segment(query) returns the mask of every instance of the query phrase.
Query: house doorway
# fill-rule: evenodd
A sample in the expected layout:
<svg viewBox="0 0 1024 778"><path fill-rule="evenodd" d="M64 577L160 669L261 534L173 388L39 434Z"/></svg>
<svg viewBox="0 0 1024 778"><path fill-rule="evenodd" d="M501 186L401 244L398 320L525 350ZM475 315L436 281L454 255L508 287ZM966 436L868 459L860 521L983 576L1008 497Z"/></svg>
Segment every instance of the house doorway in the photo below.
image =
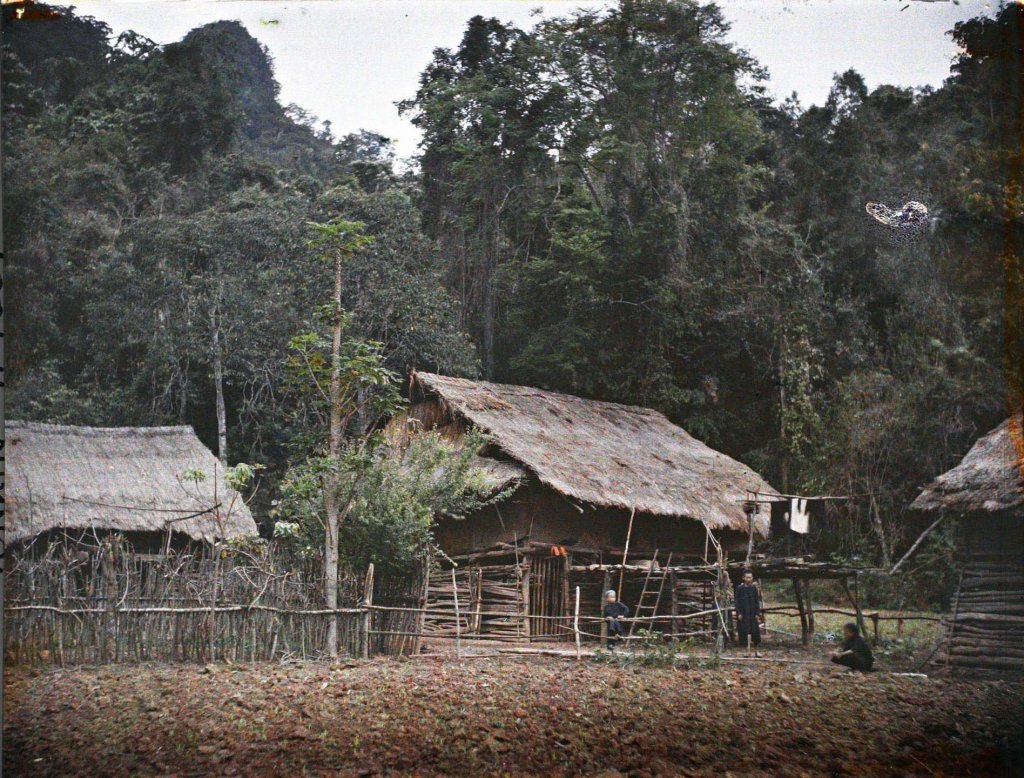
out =
<svg viewBox="0 0 1024 778"><path fill-rule="evenodd" d="M567 640L572 635L568 609L569 597L569 559L567 555L549 556L536 555L531 559L529 590L529 633L532 640Z"/></svg>

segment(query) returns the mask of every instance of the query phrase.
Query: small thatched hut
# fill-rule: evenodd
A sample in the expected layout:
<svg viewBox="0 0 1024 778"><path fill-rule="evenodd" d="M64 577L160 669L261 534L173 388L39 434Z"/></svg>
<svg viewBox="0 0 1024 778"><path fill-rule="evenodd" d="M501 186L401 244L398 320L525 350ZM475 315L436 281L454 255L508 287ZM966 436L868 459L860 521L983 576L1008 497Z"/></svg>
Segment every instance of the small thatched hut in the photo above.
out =
<svg viewBox="0 0 1024 778"><path fill-rule="evenodd" d="M465 597L479 609L548 618L567 614L571 585L585 585L586 610L598 609L602 580L570 575L586 566L622 563L628 549L628 563L653 567L697 561L714 555L716 542L728 550L745 552L752 538L768 535L768 514L748 514L743 508L753 494L773 494L771 487L749 467L704 445L655 410L587 399L528 387L496 384L417 372L410 376L410 404L407 413L390 421L389 433L399 435L434 429L456 441L470 426L484 432L490 440L479 461L497 488L512 489L511 497L462 520L441 520L435 534L439 547L459 564L459 574L467 576ZM638 587L650 588L654 585L645 574L643 584L624 582L624 599L642 599ZM666 590L661 607L665 610L679 598ZM476 628L487 630L487 619L477 619Z"/></svg>
<svg viewBox="0 0 1024 778"><path fill-rule="evenodd" d="M170 540L176 545L258 535L253 518L239 494L226 484L222 467L189 427L119 428L96 428L10 421L6 422L6 533L8 545L23 548L39 539L44 542L54 536L97 540L114 533L123 535L137 552L156 552ZM186 478L188 472L201 471L206 477L199 481Z"/></svg>
<svg viewBox="0 0 1024 778"><path fill-rule="evenodd" d="M1007 420L976 442L960 463L928 485L911 505L912 509L930 512L943 512L959 520L959 552L962 573L956 598L950 636L949 661L952 667L1000 670L1024 670L1024 441L1021 415Z"/></svg>

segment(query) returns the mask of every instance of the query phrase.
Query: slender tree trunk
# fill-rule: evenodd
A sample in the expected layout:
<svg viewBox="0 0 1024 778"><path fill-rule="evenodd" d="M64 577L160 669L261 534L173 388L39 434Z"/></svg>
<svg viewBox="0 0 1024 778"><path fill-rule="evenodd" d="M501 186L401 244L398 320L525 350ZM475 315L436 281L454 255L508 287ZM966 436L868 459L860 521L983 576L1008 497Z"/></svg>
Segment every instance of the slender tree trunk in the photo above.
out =
<svg viewBox="0 0 1024 778"><path fill-rule="evenodd" d="M493 379L494 371L495 310L496 306L494 285L495 249L494 245L489 245L484 261L483 339L484 362L485 378L489 380Z"/></svg>
<svg viewBox="0 0 1024 778"><path fill-rule="evenodd" d="M881 547L883 567L887 570L891 569L892 565L891 553L883 522L880 513L876 498L873 494L870 498L870 512L872 521L872 525Z"/></svg>
<svg viewBox="0 0 1024 778"><path fill-rule="evenodd" d="M228 467L228 453L226 415L223 382L224 375L223 364L223 346L221 337L219 313L215 306L211 311L212 341L212 357L214 374L218 441L218 457L223 467Z"/></svg>
<svg viewBox="0 0 1024 778"><path fill-rule="evenodd" d="M331 357L329 450L333 468L329 475L325 499L326 519L325 558L325 585L326 607L333 610L338 608L338 576L339 554L338 546L339 524L338 481L337 466L341 456L343 430L342 425L340 357L342 332L341 311L342 285L342 257L340 253L335 257L335 282L334 295L335 315L332 330L332 353ZM327 641L327 653L332 658L338 657L338 632L336 616L329 616L328 620Z"/></svg>
<svg viewBox="0 0 1024 778"><path fill-rule="evenodd" d="M786 420L786 398L784 376L785 344L785 339L783 338L780 345L780 360L778 377L779 383L779 408L780 430L781 453L779 466L780 470L780 483L784 494L789 494L788 477L788 458Z"/></svg>

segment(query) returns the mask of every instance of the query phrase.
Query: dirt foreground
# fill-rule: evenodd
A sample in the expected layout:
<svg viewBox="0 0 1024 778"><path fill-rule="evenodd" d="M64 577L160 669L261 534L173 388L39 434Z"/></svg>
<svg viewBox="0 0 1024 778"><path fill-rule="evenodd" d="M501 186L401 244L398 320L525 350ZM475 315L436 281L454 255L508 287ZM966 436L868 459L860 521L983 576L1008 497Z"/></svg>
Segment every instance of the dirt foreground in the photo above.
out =
<svg viewBox="0 0 1024 778"><path fill-rule="evenodd" d="M353 775L635 775L730 776L909 775L990 776L1021 774L1024 686L1017 683L838 673L826 665L730 664L715 668L626 668L537 657L458 660L437 657L334 665L157 666L10 672L5 679L4 773L14 776L240 775L249 776Z"/></svg>

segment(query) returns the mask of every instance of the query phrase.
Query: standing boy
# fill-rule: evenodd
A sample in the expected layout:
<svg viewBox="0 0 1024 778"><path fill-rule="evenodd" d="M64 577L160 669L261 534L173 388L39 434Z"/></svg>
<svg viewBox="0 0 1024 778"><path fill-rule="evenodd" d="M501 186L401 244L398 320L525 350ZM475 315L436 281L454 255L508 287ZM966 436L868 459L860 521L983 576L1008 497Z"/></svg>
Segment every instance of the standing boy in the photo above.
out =
<svg viewBox="0 0 1024 778"><path fill-rule="evenodd" d="M761 595L759 587L754 583L753 571L747 570L743 572L743 578L736 590L735 597L735 608L738 624L738 631L741 643L746 643L748 657L753 645L754 651L754 656L760 656L756 649L760 642L760 624L763 620Z"/></svg>
<svg viewBox="0 0 1024 778"><path fill-rule="evenodd" d="M621 640L623 633L623 626L620 620L628 616L629 610L625 604L617 600L616 590L608 590L605 594L605 604L603 610L603 615L607 623L607 648L612 651L617 641Z"/></svg>

